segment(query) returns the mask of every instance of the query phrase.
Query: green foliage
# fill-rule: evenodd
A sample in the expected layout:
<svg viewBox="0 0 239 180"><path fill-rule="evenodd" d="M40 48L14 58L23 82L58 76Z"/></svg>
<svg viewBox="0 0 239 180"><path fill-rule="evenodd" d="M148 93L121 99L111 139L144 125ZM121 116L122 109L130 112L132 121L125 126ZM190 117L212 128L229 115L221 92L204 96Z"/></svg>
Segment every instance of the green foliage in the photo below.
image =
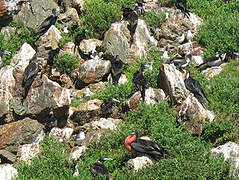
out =
<svg viewBox="0 0 239 180"><path fill-rule="evenodd" d="M158 14L153 12L148 12L143 16L141 17L148 22L150 27L156 28L160 28L162 24L163 23L165 18L165 14L163 13Z"/></svg>
<svg viewBox="0 0 239 180"><path fill-rule="evenodd" d="M68 179L72 177L73 171L74 168L72 163L69 160L69 158L67 153L68 147L64 145L57 140L52 137L46 136L43 141L41 145L42 145L43 150L31 163L31 165L29 165L23 161L19 163L17 167L18 171L18 179Z"/></svg>
<svg viewBox="0 0 239 180"><path fill-rule="evenodd" d="M63 54L63 55L55 57L53 61L55 62L53 63L57 65L57 67L58 67L64 71L64 72L69 73L70 73L70 71L76 68L79 62L79 60L77 56L73 54Z"/></svg>

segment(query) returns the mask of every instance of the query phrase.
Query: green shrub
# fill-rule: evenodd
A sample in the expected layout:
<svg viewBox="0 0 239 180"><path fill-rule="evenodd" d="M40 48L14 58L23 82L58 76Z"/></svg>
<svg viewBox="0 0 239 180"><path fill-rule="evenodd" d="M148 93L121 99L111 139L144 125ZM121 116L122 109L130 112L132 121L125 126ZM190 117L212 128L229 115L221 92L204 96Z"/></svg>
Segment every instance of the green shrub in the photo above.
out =
<svg viewBox="0 0 239 180"><path fill-rule="evenodd" d="M148 22L150 27L156 28L160 28L162 24L163 23L165 18L165 14L163 13L158 14L153 12L147 12L144 16L140 17L142 18Z"/></svg>
<svg viewBox="0 0 239 180"><path fill-rule="evenodd" d="M58 67L63 71L67 73L71 73L69 72L76 68L79 62L79 58L76 55L72 54L64 54L59 56L58 56L53 59L55 65L56 63L57 67Z"/></svg>

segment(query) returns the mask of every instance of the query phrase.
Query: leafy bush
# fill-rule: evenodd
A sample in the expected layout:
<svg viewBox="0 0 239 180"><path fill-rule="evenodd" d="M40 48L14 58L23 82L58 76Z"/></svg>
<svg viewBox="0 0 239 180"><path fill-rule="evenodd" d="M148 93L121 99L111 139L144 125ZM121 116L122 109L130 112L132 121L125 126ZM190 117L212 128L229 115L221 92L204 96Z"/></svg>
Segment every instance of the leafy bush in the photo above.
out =
<svg viewBox="0 0 239 180"><path fill-rule="evenodd" d="M76 68L79 62L79 60L77 56L73 54L65 54L58 56L53 59L55 60L53 60L56 65L65 72L70 73L70 71Z"/></svg>
<svg viewBox="0 0 239 180"><path fill-rule="evenodd" d="M148 12L143 16L141 17L148 22L150 27L156 28L160 28L162 24L163 23L165 18L165 14L163 13L158 14L153 12Z"/></svg>

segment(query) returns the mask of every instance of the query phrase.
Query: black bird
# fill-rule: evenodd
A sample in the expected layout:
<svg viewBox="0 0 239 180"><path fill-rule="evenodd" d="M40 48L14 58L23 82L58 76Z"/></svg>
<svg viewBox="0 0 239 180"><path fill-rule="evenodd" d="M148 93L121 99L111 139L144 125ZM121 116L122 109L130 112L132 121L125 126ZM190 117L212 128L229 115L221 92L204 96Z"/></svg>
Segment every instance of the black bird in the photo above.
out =
<svg viewBox="0 0 239 180"><path fill-rule="evenodd" d="M219 66L225 62L226 62L226 53L222 54L219 54L213 57L206 59L204 63L203 63L198 66L195 67L201 71L206 69L209 68L217 66Z"/></svg>
<svg viewBox="0 0 239 180"><path fill-rule="evenodd" d="M105 161L110 160L114 160L110 158L100 158L97 162L93 164L93 165L90 169L90 171L92 175L92 176L96 177L97 176L106 176L106 180L109 180L110 178L108 169L105 167L104 162Z"/></svg>
<svg viewBox="0 0 239 180"><path fill-rule="evenodd" d="M134 11L132 12L128 15L127 20L129 23L127 26L127 27L130 32L130 37L131 35L130 42L130 48L133 43L133 41L136 30L138 22L138 16L136 12Z"/></svg>
<svg viewBox="0 0 239 180"><path fill-rule="evenodd" d="M22 104L23 102L27 96L30 88L39 71L38 62L37 63L38 59L36 56L29 64L25 69L24 72L23 76L22 86L24 89L23 88L22 99Z"/></svg>
<svg viewBox="0 0 239 180"><path fill-rule="evenodd" d="M116 102L120 103L120 101L111 97L108 99L109 100L101 104L101 116L106 118L110 116L112 113L114 109L114 102Z"/></svg>
<svg viewBox="0 0 239 180"><path fill-rule="evenodd" d="M190 76L190 72L188 71L186 71L186 77L184 81L186 87L190 92L194 94L194 95L202 104L202 100L207 104L209 105L210 103L208 99L207 99L203 89L199 82Z"/></svg>
<svg viewBox="0 0 239 180"><path fill-rule="evenodd" d="M2 55L7 55L11 54L11 52L3 49L1 47L0 50L0 57L4 56Z"/></svg>
<svg viewBox="0 0 239 180"><path fill-rule="evenodd" d="M187 0L176 0L176 7L180 10L181 10L182 13L188 17L190 17L190 14L187 8Z"/></svg>
<svg viewBox="0 0 239 180"><path fill-rule="evenodd" d="M135 72L133 76L133 81L137 88L140 90L143 102L144 102L145 98L145 91L147 83L148 82L144 75L145 65L146 64L141 64L140 70Z"/></svg>
<svg viewBox="0 0 239 180"><path fill-rule="evenodd" d="M182 68L184 68L190 63L190 59L191 55L187 55L189 56L181 57L177 57L173 58L170 62L170 64L174 64L174 65L177 69L182 70Z"/></svg>
<svg viewBox="0 0 239 180"><path fill-rule="evenodd" d="M116 61L113 61L111 64L111 75L113 80L113 84L115 87L118 83L118 82L123 70L123 62L120 60L118 55L117 54Z"/></svg>
<svg viewBox="0 0 239 180"><path fill-rule="evenodd" d="M123 5L121 9L123 12L123 16L122 20L126 20L127 22L128 18L129 14L130 14L135 10L130 9L132 8L127 8Z"/></svg>
<svg viewBox="0 0 239 180"><path fill-rule="evenodd" d="M137 5L134 10L137 12L138 16L143 15L145 15L144 4L145 2L141 0L138 0L136 1Z"/></svg>
<svg viewBox="0 0 239 180"><path fill-rule="evenodd" d="M156 160L161 160L159 159L164 158L170 155L172 155L172 153L166 150L158 144L150 140L146 140L138 138L138 132L133 132L130 136L126 137L125 142L125 147L129 152L134 153L139 153L147 155Z"/></svg>
<svg viewBox="0 0 239 180"><path fill-rule="evenodd" d="M45 127L44 128L46 132L50 132L50 131L52 128L57 126L57 120L54 114L53 109L50 109L50 111L48 115L44 120L44 125Z"/></svg>
<svg viewBox="0 0 239 180"><path fill-rule="evenodd" d="M85 28L83 31L75 36L75 41L74 54L77 46L78 47L78 49L82 40L86 39L86 35L87 31Z"/></svg>
<svg viewBox="0 0 239 180"><path fill-rule="evenodd" d="M52 15L45 19L38 28L34 34L34 36L38 35L39 34L43 34L52 26L50 25L55 25L55 24L57 20L58 15L57 14L59 11L59 9L54 8L52 11Z"/></svg>
<svg viewBox="0 0 239 180"><path fill-rule="evenodd" d="M59 48L55 48L57 49L54 49L50 51L49 51L48 55L48 59L47 64L52 66L53 65L53 61L54 59L59 53L61 49Z"/></svg>

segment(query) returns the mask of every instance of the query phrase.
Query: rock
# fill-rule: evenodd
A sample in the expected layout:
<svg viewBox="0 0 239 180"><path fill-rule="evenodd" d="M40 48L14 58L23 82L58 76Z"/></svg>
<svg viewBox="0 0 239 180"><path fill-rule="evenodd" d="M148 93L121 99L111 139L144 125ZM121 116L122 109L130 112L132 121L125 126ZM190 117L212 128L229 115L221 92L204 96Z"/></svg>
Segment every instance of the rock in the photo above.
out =
<svg viewBox="0 0 239 180"><path fill-rule="evenodd" d="M145 90L145 103L148 104L154 104L159 102L157 101L163 100L167 97L162 89L151 88L151 87ZM123 103L123 109L128 110L133 110L137 109L138 105L143 102L142 101L142 100L140 91L138 91L134 93L128 100Z"/></svg>
<svg viewBox="0 0 239 180"><path fill-rule="evenodd" d="M213 121L215 117L213 113L208 110L206 110L194 96L190 93L186 99L183 103L179 112L179 116L180 118L192 133L193 134L201 135L202 132L204 128L203 127L202 122L205 122L206 118L207 120L208 118L211 123Z"/></svg>
<svg viewBox="0 0 239 180"><path fill-rule="evenodd" d="M64 45L63 50L64 52L58 54L65 54L63 53L73 54L77 55L80 60L81 58L77 50L74 52L75 46L76 45L72 42L66 42Z"/></svg>
<svg viewBox="0 0 239 180"><path fill-rule="evenodd" d="M53 49L57 49L58 47L58 42L62 37L60 31L53 25L52 25L45 34L40 37L36 42L37 50L37 56L40 57L48 58L48 53Z"/></svg>
<svg viewBox="0 0 239 180"><path fill-rule="evenodd" d="M18 148L17 157L18 155L18 161L22 161L20 160L27 162L30 166L32 159L33 161L33 158L43 150L43 147L41 145L32 143L33 144L27 144L23 145Z"/></svg>
<svg viewBox="0 0 239 180"><path fill-rule="evenodd" d="M103 129L105 129L116 130L116 126L122 121L120 119L106 118L108 119L104 118L100 118L100 120L92 122L92 125L99 127Z"/></svg>
<svg viewBox="0 0 239 180"><path fill-rule="evenodd" d="M119 77L118 85L126 83L128 80L126 76L127 75L121 74L120 79ZM111 74L108 76L108 83L109 81L112 85L113 82Z"/></svg>
<svg viewBox="0 0 239 180"><path fill-rule="evenodd" d="M130 35L129 30L128 30L126 21L113 23L110 28L105 34L103 42L103 46L105 50L105 54L107 57L107 55L111 57L116 57L116 55L119 55L119 59L126 64L128 64L132 65L136 63L136 59L138 58L142 58L147 56L149 49L150 46L157 46L157 41L155 40L153 36L151 36L146 23L144 20L139 19L138 22L138 27L137 25L134 41L131 48L129 48L130 44L129 45Z"/></svg>
<svg viewBox="0 0 239 180"><path fill-rule="evenodd" d="M35 31L45 19L51 15L52 15L52 9L55 8L59 8L56 3L52 0L34 0L30 1L26 2L28 3L24 3L22 7L20 12L13 18L24 27L31 28L33 28Z"/></svg>
<svg viewBox="0 0 239 180"><path fill-rule="evenodd" d="M94 100L90 100L84 103L79 104L77 107L70 107L70 109L73 113L70 118L73 122L77 122L80 125L82 125L88 122L95 117L99 116L100 114L101 107L102 101L101 101L97 99L92 99Z"/></svg>
<svg viewBox="0 0 239 180"><path fill-rule="evenodd" d="M1 162L0 163L2 163L0 164L9 163L13 164L16 160L16 155L6 150L2 149L1 151L0 149L0 156Z"/></svg>
<svg viewBox="0 0 239 180"><path fill-rule="evenodd" d="M49 136L53 136L58 139L59 139L60 143L61 142L71 139L70 138L73 133L73 129L71 128L64 128L62 129L55 127L53 129L52 127L50 134L49 132Z"/></svg>
<svg viewBox="0 0 239 180"><path fill-rule="evenodd" d="M203 75L204 73L206 77L208 79L210 79L216 75L220 74L224 69L227 64L228 63L224 63L219 66L208 68L207 69L202 71Z"/></svg>
<svg viewBox="0 0 239 180"><path fill-rule="evenodd" d="M110 61L100 60L88 60L80 66L79 73L78 81L81 82L88 83L92 83L101 81L104 76L105 75L110 72L110 69L111 65Z"/></svg>
<svg viewBox="0 0 239 180"><path fill-rule="evenodd" d="M160 68L160 72L158 76L158 87L162 89L170 98L172 103L177 105L182 103L186 98L186 95L189 93L185 86L185 85L182 73L175 68L175 66L166 64L162 64Z"/></svg>
<svg viewBox="0 0 239 180"><path fill-rule="evenodd" d="M7 166L5 163L4 165L0 165L0 179L3 180L13 180L17 175L18 174L17 169L16 169L11 165L7 164Z"/></svg>
<svg viewBox="0 0 239 180"><path fill-rule="evenodd" d="M77 160L81 157L80 156L85 152L86 148L87 150L86 146L77 146L73 148L72 149L70 155L70 159Z"/></svg>
<svg viewBox="0 0 239 180"><path fill-rule="evenodd" d="M81 22L78 15L77 10L74 8L70 8L64 13L59 15L58 20L58 22L62 22L64 25L62 29L63 29L65 25L69 26L67 27L75 25L80 26L81 26Z"/></svg>
<svg viewBox="0 0 239 180"><path fill-rule="evenodd" d="M60 81L61 87L69 89L72 88L74 88L73 82L72 82L70 77L66 74L62 74L60 77Z"/></svg>
<svg viewBox="0 0 239 180"><path fill-rule="evenodd" d="M29 118L25 118L25 119L15 122L8 124L7 124L0 126L0 149L3 149L13 153L16 153L19 145L28 144L32 143L36 139L43 129L43 125L39 123L35 120L33 120Z"/></svg>
<svg viewBox="0 0 239 180"><path fill-rule="evenodd" d="M107 82L97 82L99 83L90 84L88 85L90 89L93 93L101 91L105 89L107 84L105 83Z"/></svg>
<svg viewBox="0 0 239 180"><path fill-rule="evenodd" d="M88 40L82 40L80 44L80 49L82 52L83 53L87 55L89 55L92 50L95 49L102 49L102 41L95 39L90 39Z"/></svg>
<svg viewBox="0 0 239 180"><path fill-rule="evenodd" d="M127 162L127 166L133 167L133 170L137 172L139 169L148 167L149 165L153 165L153 164L152 160L145 156L141 156L143 157L137 157L133 159L128 160Z"/></svg>
<svg viewBox="0 0 239 180"><path fill-rule="evenodd" d="M11 61L11 63L13 66L16 65L21 66L21 69L23 72L28 65L30 60L32 59L36 52L29 44L25 43L21 46L21 47L19 51L16 55L14 55Z"/></svg>
<svg viewBox="0 0 239 180"><path fill-rule="evenodd" d="M80 7L80 10L83 10L84 6L84 0L73 0L73 5Z"/></svg>

